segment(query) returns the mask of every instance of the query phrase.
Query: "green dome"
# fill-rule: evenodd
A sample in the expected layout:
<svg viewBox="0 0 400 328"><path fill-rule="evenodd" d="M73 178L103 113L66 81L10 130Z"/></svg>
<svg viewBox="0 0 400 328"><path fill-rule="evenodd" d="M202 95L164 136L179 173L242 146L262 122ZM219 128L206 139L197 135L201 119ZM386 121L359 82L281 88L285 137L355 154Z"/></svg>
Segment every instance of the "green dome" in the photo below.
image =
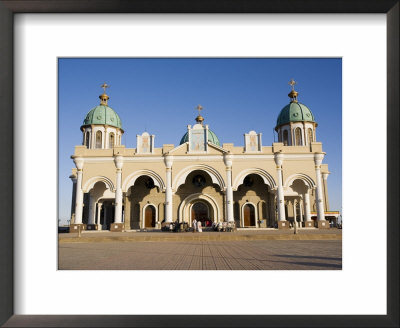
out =
<svg viewBox="0 0 400 328"><path fill-rule="evenodd" d="M208 141L218 146L220 146L220 144L219 140L215 134L215 133L208 129ZM180 144L182 144L186 142L188 142L188 132L186 132L184 136L182 138L180 142Z"/></svg>
<svg viewBox="0 0 400 328"><path fill-rule="evenodd" d="M117 113L111 108L105 105L99 105L91 110L86 116L86 117L83 122L83 126L88 125L95 124L108 125L116 127L122 129L122 126L121 121Z"/></svg>
<svg viewBox="0 0 400 328"><path fill-rule="evenodd" d="M286 124L290 122L298 122L300 121L315 122L314 117L311 111L308 107L303 104L296 102L291 102L291 103L285 106L281 111L278 117L277 122L277 127L281 125Z"/></svg>

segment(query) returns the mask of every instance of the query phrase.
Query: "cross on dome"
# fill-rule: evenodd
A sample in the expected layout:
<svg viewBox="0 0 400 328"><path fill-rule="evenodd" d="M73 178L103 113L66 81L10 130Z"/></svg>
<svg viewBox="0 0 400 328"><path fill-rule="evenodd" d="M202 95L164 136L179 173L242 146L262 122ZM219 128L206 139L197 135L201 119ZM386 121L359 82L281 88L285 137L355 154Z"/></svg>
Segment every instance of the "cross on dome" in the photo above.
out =
<svg viewBox="0 0 400 328"><path fill-rule="evenodd" d="M106 83L103 83L101 86L102 89L103 87L104 93L106 92L106 88L107 88L111 87Z"/></svg>
<svg viewBox="0 0 400 328"><path fill-rule="evenodd" d="M102 87L104 91L102 95L99 96L100 100L101 100L100 105L108 106L108 101L109 97L106 93L106 88L107 88L111 87L106 83L105 82L101 85L101 89Z"/></svg>
<svg viewBox="0 0 400 328"><path fill-rule="evenodd" d="M204 118L201 116L200 111L204 109L203 108L200 104L194 109L198 110L198 114L199 113L195 120L199 123L202 124L203 124Z"/></svg>
<svg viewBox="0 0 400 328"><path fill-rule="evenodd" d="M294 79L291 79L288 84L291 85L293 92L294 90L294 85L298 84L296 83L298 82L294 81Z"/></svg>
<svg viewBox="0 0 400 328"><path fill-rule="evenodd" d="M292 89L290 93L287 95L290 97L291 101L291 103L294 102L298 103L297 99L298 93L299 92L295 91L294 86L298 83L293 79L291 79L288 84L292 87Z"/></svg>

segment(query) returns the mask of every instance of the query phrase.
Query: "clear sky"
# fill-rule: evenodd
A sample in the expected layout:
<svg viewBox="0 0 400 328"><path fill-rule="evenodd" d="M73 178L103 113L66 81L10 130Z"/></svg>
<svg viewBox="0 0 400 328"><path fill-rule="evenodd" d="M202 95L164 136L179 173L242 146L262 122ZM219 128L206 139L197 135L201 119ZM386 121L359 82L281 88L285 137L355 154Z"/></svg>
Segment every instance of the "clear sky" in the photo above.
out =
<svg viewBox="0 0 400 328"><path fill-rule="evenodd" d="M104 81L111 86L106 93L111 97L108 103L120 116L124 132L122 144L129 148L136 148L136 135L145 131L155 135L155 146L160 147L164 144L179 145L180 138L186 133L188 124L194 125L197 112L194 108L199 104L203 105L202 115L209 127L218 137L221 143L233 143L237 146L243 146L243 134L251 130L262 133L263 146L271 146L277 136L273 130L281 109L290 102L287 94L291 91L288 83L291 78L297 81L296 89L299 93L298 100L310 108L318 124L316 140L323 143L323 151L327 153L323 162L329 164L328 186L331 210L341 210L342 196L342 62L340 58L313 58L303 59L281 58L131 58L94 59L61 58L59 62L58 80L59 84L58 112L59 174L59 218L63 224L70 218L72 183L69 176L74 165L70 157L74 152L74 146L82 144L82 133L80 127L87 113L100 102L98 96L103 92L100 86Z"/></svg>

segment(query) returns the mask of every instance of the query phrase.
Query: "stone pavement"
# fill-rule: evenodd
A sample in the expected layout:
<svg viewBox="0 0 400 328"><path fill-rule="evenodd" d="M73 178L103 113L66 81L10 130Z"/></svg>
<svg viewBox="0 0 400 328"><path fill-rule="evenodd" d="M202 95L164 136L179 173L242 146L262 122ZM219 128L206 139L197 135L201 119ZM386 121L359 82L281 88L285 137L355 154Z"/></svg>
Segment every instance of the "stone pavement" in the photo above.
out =
<svg viewBox="0 0 400 328"><path fill-rule="evenodd" d="M189 240L187 241L147 241L126 242L122 241L106 242L78 242L68 243L64 242L59 244L59 270L66 270L200 270L342 270L342 240L239 240L213 241Z"/></svg>

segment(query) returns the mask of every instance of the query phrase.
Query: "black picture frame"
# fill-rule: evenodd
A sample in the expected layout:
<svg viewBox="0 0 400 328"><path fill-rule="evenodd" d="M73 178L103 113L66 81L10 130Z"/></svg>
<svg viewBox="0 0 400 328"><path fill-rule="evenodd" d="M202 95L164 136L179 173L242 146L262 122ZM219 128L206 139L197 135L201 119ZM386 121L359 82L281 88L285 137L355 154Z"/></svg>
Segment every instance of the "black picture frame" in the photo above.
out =
<svg viewBox="0 0 400 328"><path fill-rule="evenodd" d="M90 1L54 0L23 1L17 0L0 0L0 102L1 118L0 123L2 156L0 156L0 205L2 215L0 221L0 323L5 327L149 327L164 326L187 327L207 326L290 327L399 327L399 170L399 28L399 0L210 0L195 1L183 0L94 0ZM197 316L179 315L168 316L120 315L14 315L13 280L13 173L13 110L13 21L15 13L385 13L387 18L387 227L387 315L309 315L299 316L267 315L236 316L230 315Z"/></svg>

